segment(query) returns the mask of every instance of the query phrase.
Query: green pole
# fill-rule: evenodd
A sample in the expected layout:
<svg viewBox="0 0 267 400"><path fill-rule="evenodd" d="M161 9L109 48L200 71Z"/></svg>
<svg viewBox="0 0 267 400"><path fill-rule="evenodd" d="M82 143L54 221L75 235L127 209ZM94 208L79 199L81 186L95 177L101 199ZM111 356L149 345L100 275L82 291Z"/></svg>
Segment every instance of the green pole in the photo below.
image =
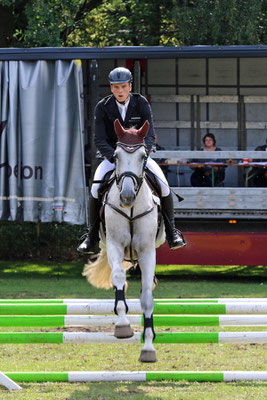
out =
<svg viewBox="0 0 267 400"><path fill-rule="evenodd" d="M212 304L214 303L208 304L198 303L194 304L188 303L182 304L178 303L155 303L154 310L154 314L167 314L165 315L172 314L226 314L226 304Z"/></svg>
<svg viewBox="0 0 267 400"><path fill-rule="evenodd" d="M209 333L205 332L205 333L200 332L194 333L188 332L184 333L178 332L180 333L174 332L166 332L162 333L156 333L156 337L153 343L169 344L190 343L219 343L219 335L217 332L213 333ZM141 334L141 343L143 343L143 337Z"/></svg>
<svg viewBox="0 0 267 400"><path fill-rule="evenodd" d="M0 326L3 327L56 327L60 328L65 326L65 317L56 315L57 316L20 316L14 315L16 316L0 316Z"/></svg>
<svg viewBox="0 0 267 400"><path fill-rule="evenodd" d="M5 333L1 332L0 335L0 343L63 343L63 333L59 332L37 332L39 333L31 332L23 332L9 333L11 332Z"/></svg>
<svg viewBox="0 0 267 400"><path fill-rule="evenodd" d="M160 327L159 326L173 327L182 326L220 326L219 317L220 316L186 316L166 315L155 315L153 316L154 326ZM144 316L142 321L143 327L144 325Z"/></svg>
<svg viewBox="0 0 267 400"><path fill-rule="evenodd" d="M182 333L168 332L166 333L157 333L156 336L154 343L207 343L218 343L219 340L218 333Z"/></svg>
<svg viewBox="0 0 267 400"><path fill-rule="evenodd" d="M5 374L11 379L18 382L68 382L68 373L64 372L9 372Z"/></svg>
<svg viewBox="0 0 267 400"><path fill-rule="evenodd" d="M163 380L176 381L184 380L187 381L210 382L223 382L224 380L224 374L219 372L188 372L184 371L180 372L165 372L157 371L155 372L146 372L146 381L159 381Z"/></svg>
<svg viewBox="0 0 267 400"><path fill-rule="evenodd" d="M65 300L61 299L0 299L0 304L5 303L13 304L28 303L48 303L55 304L53 303L59 304L63 304Z"/></svg>
<svg viewBox="0 0 267 400"><path fill-rule="evenodd" d="M0 315L42 315L40 314L49 315L66 315L67 313L67 305L63 304L1 304L0 307Z"/></svg>

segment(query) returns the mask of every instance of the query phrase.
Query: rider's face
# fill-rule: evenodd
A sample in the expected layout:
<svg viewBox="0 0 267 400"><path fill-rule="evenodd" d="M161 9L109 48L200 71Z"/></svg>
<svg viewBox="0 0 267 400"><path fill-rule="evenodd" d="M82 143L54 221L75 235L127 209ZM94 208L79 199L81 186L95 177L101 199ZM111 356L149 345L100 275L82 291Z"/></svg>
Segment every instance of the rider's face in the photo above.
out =
<svg viewBox="0 0 267 400"><path fill-rule="evenodd" d="M124 83L112 84L111 85L111 91L115 97L117 101L122 102L126 101L128 98L132 88L132 84L127 82Z"/></svg>

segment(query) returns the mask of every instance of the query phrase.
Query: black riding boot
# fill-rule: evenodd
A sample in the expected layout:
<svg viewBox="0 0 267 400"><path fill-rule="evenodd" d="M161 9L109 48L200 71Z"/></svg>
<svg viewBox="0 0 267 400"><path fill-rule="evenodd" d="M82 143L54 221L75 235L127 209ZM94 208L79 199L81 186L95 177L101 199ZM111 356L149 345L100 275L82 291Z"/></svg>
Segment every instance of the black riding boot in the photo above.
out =
<svg viewBox="0 0 267 400"><path fill-rule="evenodd" d="M89 202L89 227L84 235L80 239L81 242L77 248L77 251L84 254L96 253L98 248L99 238L100 216L99 214L100 210L100 205L98 200L91 196Z"/></svg>
<svg viewBox="0 0 267 400"><path fill-rule="evenodd" d="M171 193L166 197L162 197L162 203L161 201L162 207L162 212L165 225L166 237L170 248L173 250L183 247L187 244L186 243L181 232L177 229L175 227L174 215L173 206L173 202L172 193Z"/></svg>

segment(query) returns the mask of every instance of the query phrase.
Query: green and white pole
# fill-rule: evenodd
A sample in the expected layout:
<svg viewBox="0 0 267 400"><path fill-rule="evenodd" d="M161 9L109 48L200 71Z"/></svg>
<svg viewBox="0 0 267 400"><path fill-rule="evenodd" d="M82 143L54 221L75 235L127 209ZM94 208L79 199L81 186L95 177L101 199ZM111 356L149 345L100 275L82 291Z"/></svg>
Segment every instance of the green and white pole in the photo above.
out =
<svg viewBox="0 0 267 400"><path fill-rule="evenodd" d="M151 372L139 371L135 372L129 371L116 371L112 372L104 371L82 372L74 371L72 372L5 372L6 376L15 381L22 382L97 382L101 381L105 382L109 381L130 381L144 382L153 381L172 381L221 382L244 381L267 381L267 371L228 371L222 372L210 371L189 371L171 372L159 371Z"/></svg>
<svg viewBox="0 0 267 400"><path fill-rule="evenodd" d="M30 315L23 316L17 315L11 316L0 316L0 327L56 327L60 328L73 327L86 327L90 328L103 327L111 327L115 325L117 321L117 316L113 315L47 315L34 316ZM267 315L222 315L217 316L211 315L206 316L176 315L153 315L154 326L159 327L170 327L193 326L267 326ZM132 326L144 326L144 317L140 315L129 315L127 318Z"/></svg>
<svg viewBox="0 0 267 400"><path fill-rule="evenodd" d="M107 303L101 302L96 303L79 303L57 304L30 303L8 304L6 303L0 304L0 315L79 315L102 314L114 314L114 303L112 302ZM255 303L249 302L245 303L241 302L220 304L216 303L173 303L169 302L163 303L155 301L154 310L154 315L159 314L159 315L188 314L211 314L215 315L236 314L267 314L267 302L261 302ZM127 300L130 314L142 314L142 309L139 301L132 302Z"/></svg>
<svg viewBox="0 0 267 400"><path fill-rule="evenodd" d="M115 337L113 332L89 332L87 333L81 332L17 332L13 333L9 332L0 332L0 343L55 343L83 343L90 344L94 343L117 344L143 343L142 334L139 332L135 333L131 338L123 339L118 339ZM263 344L267 343L267 332L203 332L185 332L187 333L179 332L158 332L153 343L169 344L188 343L209 343L254 344L256 343Z"/></svg>
<svg viewBox="0 0 267 400"><path fill-rule="evenodd" d="M267 302L267 298L206 298L172 298L166 299L155 299L155 302L160 303L170 303L168 302L175 303L216 303L220 304L238 302L252 302L256 303L261 302ZM42 303L58 304L81 303L110 303L108 302L114 303L114 299L89 299L83 298L77 299L71 298L73 299L0 299L0 304L3 303L15 304L24 303L31 303L29 304L37 303L41 304ZM139 302L139 299L127 299L127 302Z"/></svg>

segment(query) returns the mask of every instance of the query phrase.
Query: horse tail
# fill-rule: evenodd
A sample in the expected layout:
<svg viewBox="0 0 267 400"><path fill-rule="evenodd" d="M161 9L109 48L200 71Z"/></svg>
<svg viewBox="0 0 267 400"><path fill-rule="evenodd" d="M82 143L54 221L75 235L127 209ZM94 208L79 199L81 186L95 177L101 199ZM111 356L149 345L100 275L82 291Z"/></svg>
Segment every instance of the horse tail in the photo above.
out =
<svg viewBox="0 0 267 400"><path fill-rule="evenodd" d="M107 256L106 249L101 249L101 250L97 257L95 261L85 264L84 269L82 275L86 277L89 283L98 288L105 289L107 290L113 287L112 280L112 272L108 260ZM125 271L126 271L132 267L132 263L124 261L122 264Z"/></svg>
<svg viewBox="0 0 267 400"><path fill-rule="evenodd" d="M86 277L89 283L98 288L106 289L110 289L112 286L111 273L111 269L108 263L107 254L105 249L102 249L98 255L95 261L91 262L89 261L85 266L82 275Z"/></svg>

